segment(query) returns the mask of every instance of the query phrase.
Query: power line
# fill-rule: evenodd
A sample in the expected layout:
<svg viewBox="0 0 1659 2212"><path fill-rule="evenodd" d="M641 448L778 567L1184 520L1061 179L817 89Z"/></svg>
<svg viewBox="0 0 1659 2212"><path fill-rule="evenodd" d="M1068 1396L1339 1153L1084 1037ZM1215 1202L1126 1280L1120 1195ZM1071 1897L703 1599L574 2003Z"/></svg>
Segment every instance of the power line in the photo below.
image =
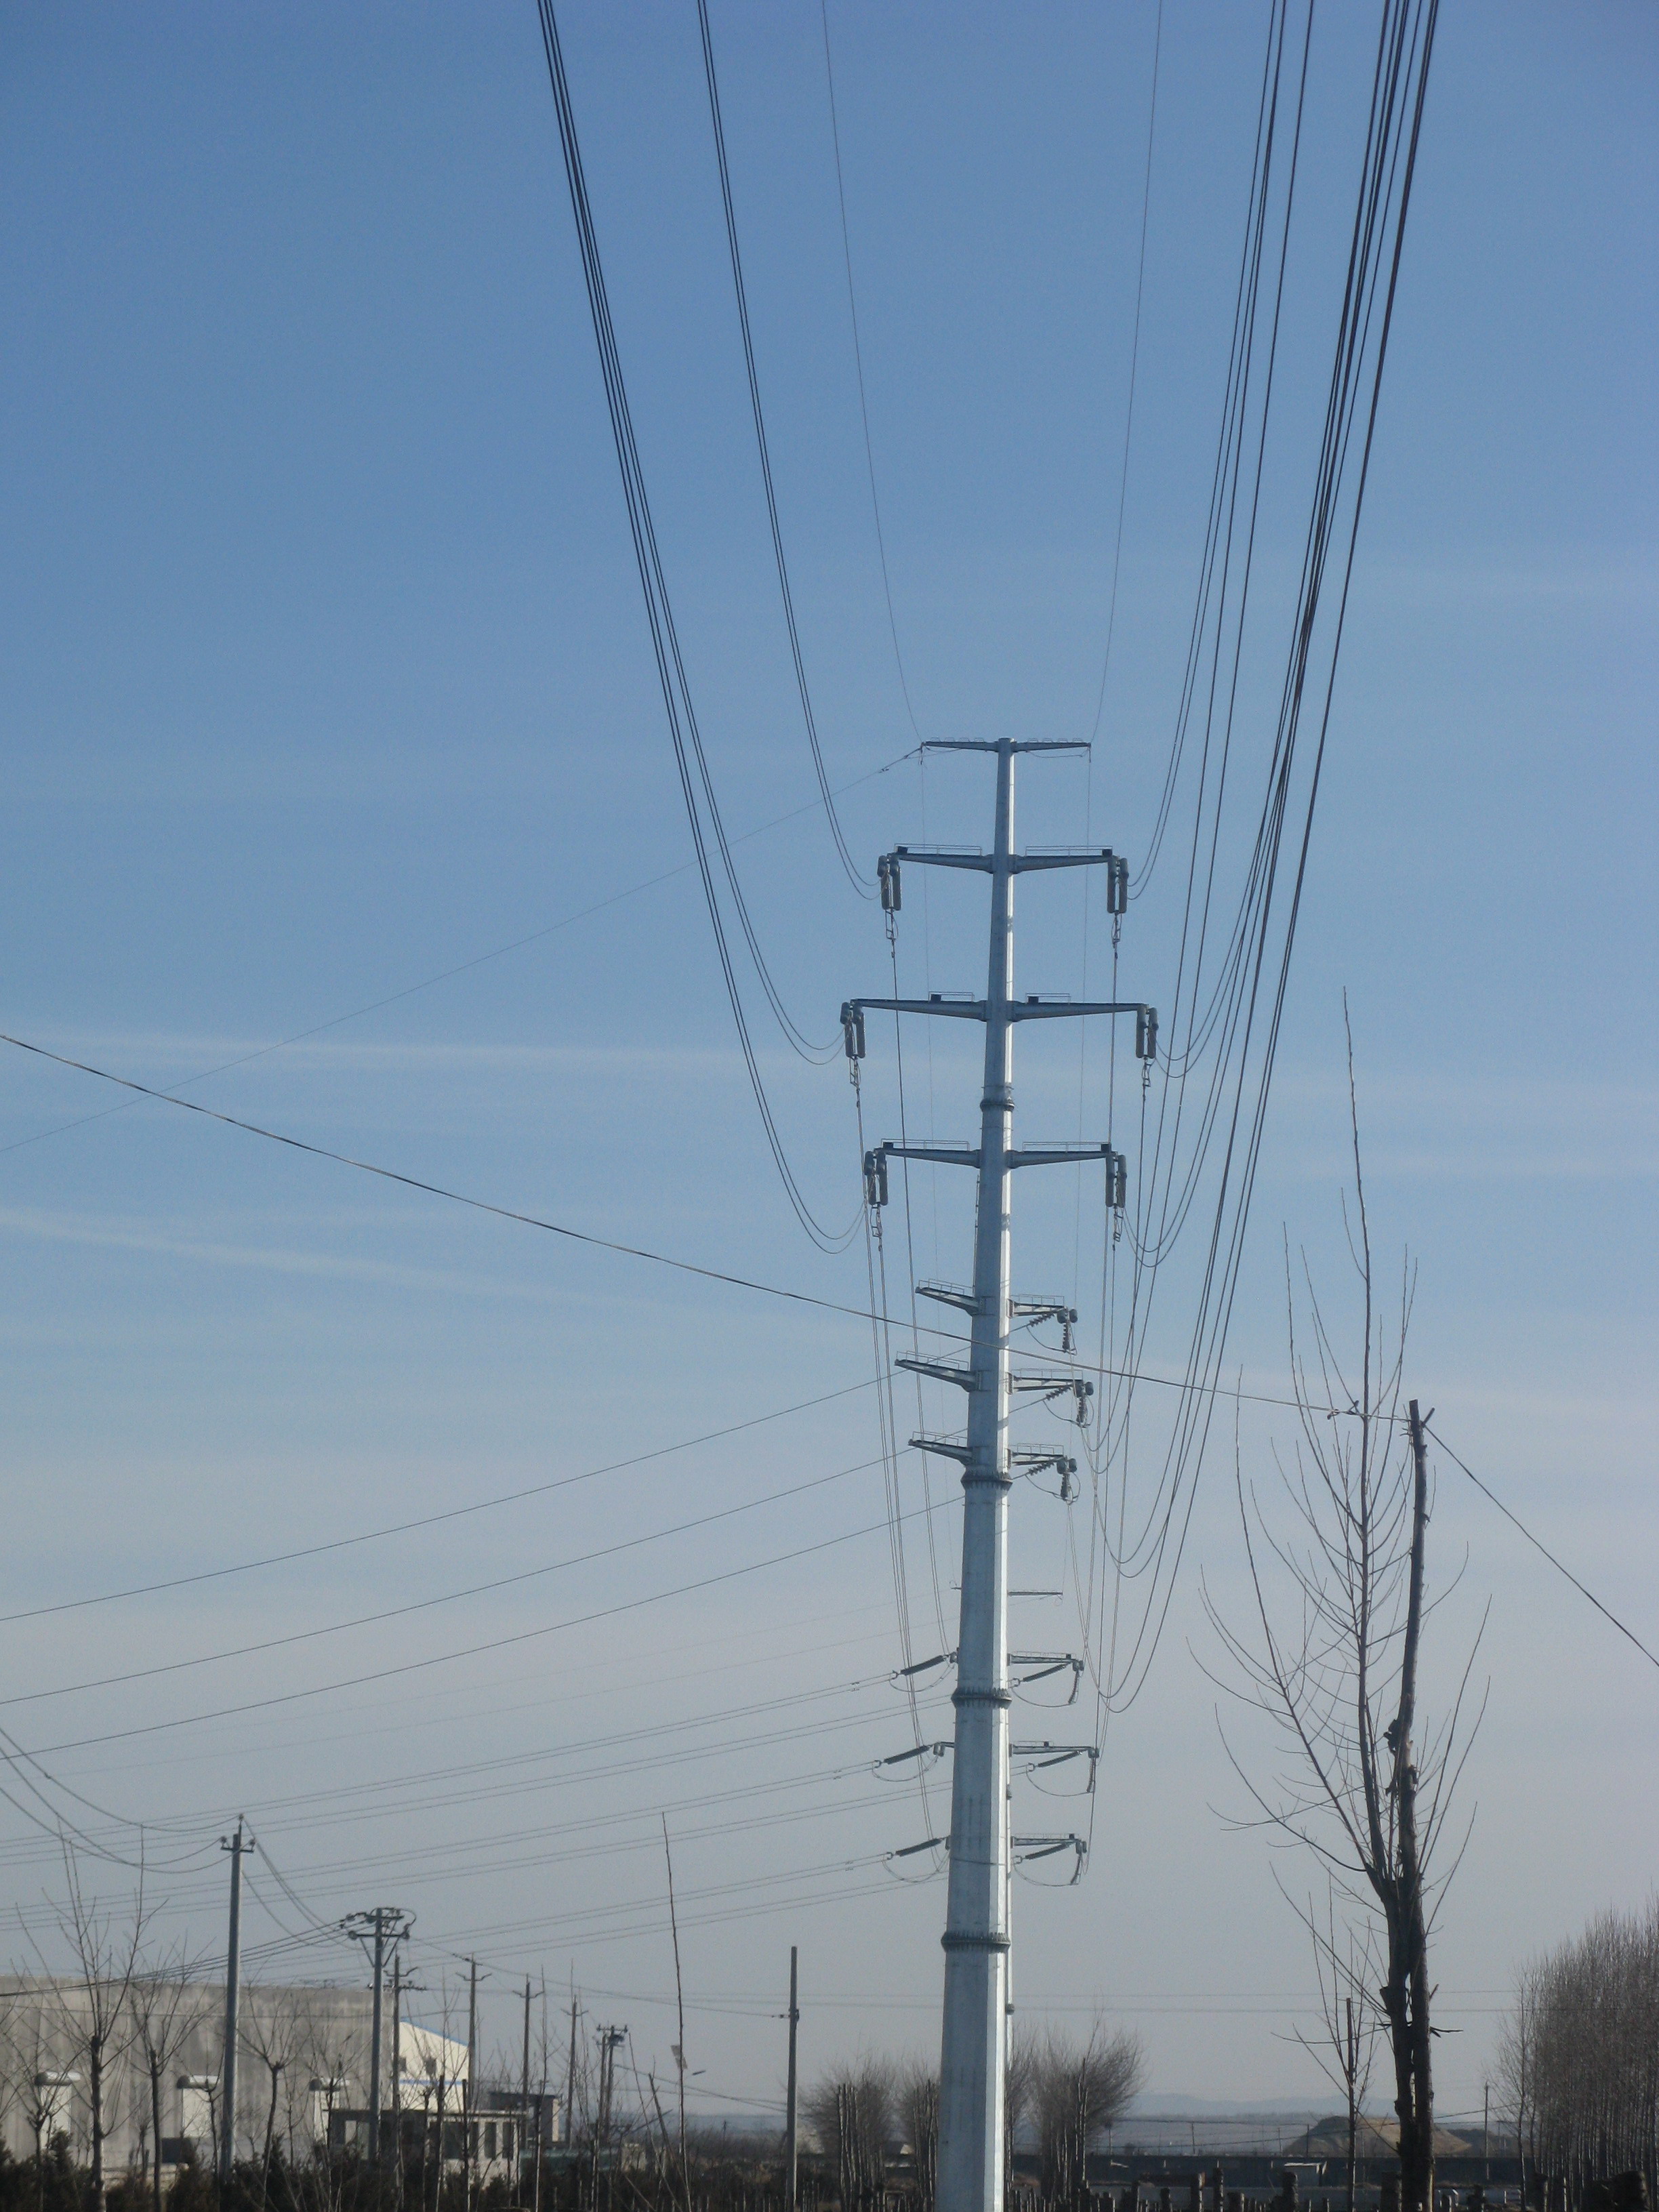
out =
<svg viewBox="0 0 1659 2212"><path fill-rule="evenodd" d="M824 1060L836 1050L834 1042L820 1050L793 1024L771 978L732 861L682 655L638 450L611 311L552 0L538 0L544 44L605 392L662 697L718 958L763 1127L793 1211L809 1238L825 1253L842 1250L858 1231L858 1214L839 1232L824 1228L806 1202L783 1147L751 1040L708 850L702 813L706 805L728 890L750 954L773 1012L793 1048L808 1060Z"/></svg>
<svg viewBox="0 0 1659 2212"><path fill-rule="evenodd" d="M1649 1662L1659 1669L1659 1657L1542 1542L1469 1467L1437 1431L1431 1428L1427 1431L1477 1488L1552 1566L1555 1568L1620 1634L1626 1638Z"/></svg>
<svg viewBox="0 0 1659 2212"><path fill-rule="evenodd" d="M634 884L550 922L380 997L179 1080L181 1089L243 1066L380 1011L507 956L690 872L695 863L688 861ZM0 1157L130 1109L125 1103L0 1146ZM732 838L733 845L750 842L816 809L817 801L788 811ZM884 775L915 756L911 750L836 787L832 799Z"/></svg>
<svg viewBox="0 0 1659 2212"><path fill-rule="evenodd" d="M16 1707L181 1673L198 1668L305 1644L488 1595L694 1531L820 1489L881 1463L872 1459L823 1474L735 1505L720 1508L675 1524L555 1561L343 1620L294 1631L243 1645L51 1687L0 1697L0 1707Z"/></svg>
<svg viewBox="0 0 1659 2212"><path fill-rule="evenodd" d="M719 94L707 0L697 0L704 64L726 230L756 436L782 604L803 716L826 816L842 865L852 885L865 897L874 896L871 880L860 872L851 856L836 810L823 762L797 626L781 528L752 342Z"/></svg>
<svg viewBox="0 0 1659 2212"><path fill-rule="evenodd" d="M135 1725L37 1747L36 1756L46 1756L156 1735L210 1722L290 1705L342 1690L398 1678L513 1647L714 1588L873 1535L888 1534L889 1522L884 1519L645 1595L443 1653L404 1662L324 1683L173 1718Z"/></svg>
<svg viewBox="0 0 1659 2212"><path fill-rule="evenodd" d="M822 1310L867 1321L867 1311L803 1292L787 1290L601 1237L494 1203L283 1133L109 1071L8 1033L0 1033L0 1042L120 1087L139 1096L179 1109L298 1152L332 1162L424 1194L584 1245L647 1261L706 1279L760 1291Z"/></svg>
<svg viewBox="0 0 1659 2212"><path fill-rule="evenodd" d="M890 632L899 684L910 727L920 741L921 735L912 704L898 634L878 491L853 270L828 14L828 0L820 0L820 6L832 140L854 354L873 521Z"/></svg>
<svg viewBox="0 0 1659 2212"><path fill-rule="evenodd" d="M540 1497L732 1436L851 1395L871 1387L866 1380L797 1404L575 1474L375 1528L270 1555L114 1590L0 1614L0 1626L96 1606L172 1591L201 1583L286 1565L406 1534Z"/></svg>

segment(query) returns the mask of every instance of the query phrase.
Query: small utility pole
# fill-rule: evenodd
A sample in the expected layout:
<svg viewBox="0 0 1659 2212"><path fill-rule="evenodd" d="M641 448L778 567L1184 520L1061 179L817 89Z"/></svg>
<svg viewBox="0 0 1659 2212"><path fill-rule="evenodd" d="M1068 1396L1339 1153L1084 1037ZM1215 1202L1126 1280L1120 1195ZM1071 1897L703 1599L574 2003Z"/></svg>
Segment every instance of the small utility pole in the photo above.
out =
<svg viewBox="0 0 1659 2212"><path fill-rule="evenodd" d="M798 2132L797 2112L798 2088L797 2036L799 2016L798 1999L798 1948L791 1945L787 2055L784 2212L796 2212L798 2179Z"/></svg>
<svg viewBox="0 0 1659 2212"><path fill-rule="evenodd" d="M470 1959L467 2048L467 2075L464 2094L464 2143L465 2157L464 2191L465 2206L471 2211L475 2185L476 2079L477 2039L477 1964L476 1957Z"/></svg>
<svg viewBox="0 0 1659 2212"><path fill-rule="evenodd" d="M563 2124L563 2140L568 2147L574 2144L574 2129L577 2039L579 2032L579 2000L573 1988L571 2004L567 2092Z"/></svg>
<svg viewBox="0 0 1659 2212"><path fill-rule="evenodd" d="M525 2154L529 2133L531 2063L532 1980L527 1975L524 1996L522 2063L521 2112L518 2163L520 2176L523 2174Z"/></svg>
<svg viewBox="0 0 1659 2212"><path fill-rule="evenodd" d="M245 1836L245 1818L240 1815L234 1838L221 1838L221 1848L231 1855L231 1871L226 1986L224 2040L221 2092L222 2117L219 2147L219 2174L222 2184L229 2184L234 2168L237 2101L236 2066L239 2032L240 1966L240 1926L242 1857L255 1848L253 1838Z"/></svg>
<svg viewBox="0 0 1659 2212"><path fill-rule="evenodd" d="M400 1956L394 1954L392 1970L392 2017L391 2105L392 2117L393 2154L397 2197L401 2203L403 2158L402 2154L401 2097L402 2066L401 2041L403 1983Z"/></svg>
<svg viewBox="0 0 1659 2212"><path fill-rule="evenodd" d="M380 2152L383 1992L387 1945L394 1947L407 1936L413 1926L413 1917L401 1909L380 1906L349 1914L343 1924L346 1933L370 1948L373 1963L373 1982L368 2126L368 2154L370 2165L378 2166Z"/></svg>

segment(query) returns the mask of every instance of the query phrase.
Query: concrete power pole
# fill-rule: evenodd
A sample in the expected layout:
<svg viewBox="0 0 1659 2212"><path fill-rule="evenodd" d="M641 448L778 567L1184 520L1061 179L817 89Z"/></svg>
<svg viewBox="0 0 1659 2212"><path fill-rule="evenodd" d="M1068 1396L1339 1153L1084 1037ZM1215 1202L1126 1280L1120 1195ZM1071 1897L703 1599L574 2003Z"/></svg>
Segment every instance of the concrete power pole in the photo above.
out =
<svg viewBox="0 0 1659 2212"><path fill-rule="evenodd" d="M798 1948L792 1945L790 1958L785 2161L785 2212L796 2212L798 2182L798 2067L797 2039L800 2015L798 2000Z"/></svg>
<svg viewBox="0 0 1659 2212"><path fill-rule="evenodd" d="M240 1966L240 1929L242 1857L255 1848L254 1839L244 1837L245 1820L240 1815L234 1838L221 1838L221 1848L231 1855L231 1874L228 1946L223 2053L221 2088L222 2118L218 2149L219 2176L222 2184L230 2182L234 2167L237 2103L237 2055L239 2035Z"/></svg>
<svg viewBox="0 0 1659 2212"><path fill-rule="evenodd" d="M467 2075L464 2099L464 2148L465 2152L464 2201L468 2212L471 2209L475 2185L476 2082L477 2037L477 1963L476 1958L470 1959L467 2049Z"/></svg>
<svg viewBox="0 0 1659 2212"><path fill-rule="evenodd" d="M517 2165L518 2173L522 2176L530 2128L531 2068L532 1982L527 1975L524 1996L521 2111Z"/></svg>
<svg viewBox="0 0 1659 2212"><path fill-rule="evenodd" d="M407 1936L413 1926L413 1917L401 1909L381 1906L349 1914L342 1924L346 1933L368 1948L372 1954L373 1977L368 2127L368 2154L370 2165L378 2166L380 2151L383 1995L387 1946L394 1947ZM394 2068L401 2054L394 2053Z"/></svg>
<svg viewBox="0 0 1659 2212"><path fill-rule="evenodd" d="M969 1365L909 1358L898 1364L961 1388L967 1396L966 1442L920 1437L912 1443L962 1464L964 1507L944 1994L937 2201L939 2212L1000 2212L1004 2187L1005 2084L1010 1954L1009 1689L1007 1667L1007 1548L1011 1455L1007 1425L1012 1393L1032 1389L1052 1397L1073 1387L1074 1377L1011 1373L1010 1338L1014 1317L1060 1310L1014 1299L1011 1286L1011 1175L1026 1166L1105 1160L1109 1204L1122 1204L1124 1164L1108 1144L1017 1148L1013 1142L1013 1026L1021 1020L1134 1014L1138 1057L1156 1054L1157 1011L1142 1002L1064 1002L1014 996L1012 878L1023 872L1088 865L1106 867L1109 913L1124 911L1128 868L1110 849L1022 854L1012 851L1016 754L1088 750L1085 744L1002 740L931 744L928 750L990 753L997 763L994 852L896 849L881 861L884 907L897 908L900 867L908 860L988 874L992 902L985 1000L866 998L848 1001L842 1016L849 1058L862 1056L866 1009L980 1020L986 1030L980 1143L976 1148L884 1143L866 1161L866 1194L877 1204L885 1197L887 1158L898 1156L974 1169L978 1204L972 1291L917 1286L972 1317ZM1059 1454L1015 1453L1017 1464L1056 1464Z"/></svg>

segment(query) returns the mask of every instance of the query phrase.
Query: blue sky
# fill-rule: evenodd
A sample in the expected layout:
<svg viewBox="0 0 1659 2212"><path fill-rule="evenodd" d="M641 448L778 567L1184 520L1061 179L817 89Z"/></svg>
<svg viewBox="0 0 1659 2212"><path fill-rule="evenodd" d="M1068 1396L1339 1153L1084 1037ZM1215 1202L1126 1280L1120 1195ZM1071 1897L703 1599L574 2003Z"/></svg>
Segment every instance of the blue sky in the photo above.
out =
<svg viewBox="0 0 1659 2212"><path fill-rule="evenodd" d="M655 692L532 8L9 9L3 133L5 1027L147 1083L172 1085L543 933L481 964L197 1086L224 1111L599 1234L856 1304L863 1252L822 1259L795 1228L767 1156L737 1055ZM498 1830L751 1791L677 1870L721 1912L720 1883L794 1876L823 1901L693 1932L688 1969L714 2087L771 2094L777 2066L766 2013L792 1940L822 2010L810 2062L859 2039L927 2047L937 1996L937 1885L911 1898L865 1863L917 1833L914 1798L864 1804L909 1716L878 1686L896 1659L867 1330L552 1240L142 1106L54 1133L113 1103L105 1089L9 1054L0 1122L9 1611L159 1580L551 1481L845 1390L849 1395L684 1457L298 1565L3 1628L17 1694L330 1627L300 1645L0 1711L59 1771L131 1815L209 1835L243 1803L325 1917L410 1884L440 1973L466 1945L634 2000L641 2049L666 2050L658 1865L627 1850L556 1868L483 1872ZM1418 1392L1449 1439L1650 1644L1654 1539L1654 453L1651 373L1659 31L1638 6L1451 5L1443 13L1279 1074L1231 1358L1261 1388L1283 1382L1281 1225L1335 1283L1344 1172L1341 991L1352 1017L1379 1241L1419 1267ZM793 586L830 771L866 865L897 840L981 840L987 790L975 769L901 762L918 736L1087 736L1102 682L1128 374L1155 20L1151 8L830 9L873 461L914 728L896 672L870 510L817 13L714 5L736 207ZM849 992L880 990L879 921L840 876L799 716L753 456L693 8L570 6L561 19L612 307L678 619L757 921L796 1017L815 1036ZM1200 1560L1224 1592L1239 1571L1228 1452L1206 1466L1189 1559L1139 1703L1113 1723L1088 1884L1021 1902L1019 1978L1034 2008L1121 2004L1170 2090L1281 2094L1309 2078L1274 2039L1310 1975L1260 1838L1229 1832ZM1493 1682L1469 1779L1474 1837L1444 1916L1442 1980L1466 2030L1443 2058L1445 2100L1475 2105L1516 1960L1589 1911L1647 1894L1653 1831L1654 1674L1447 1468L1435 1524L1448 1668L1490 1598L1482 1665ZM1087 783L1077 766L1031 767L1020 793L1034 843L1092 831L1136 854L1163 773L1194 586L1237 272L1265 10L1170 3L1164 14L1133 430L1102 738ZM1262 551L1247 765L1259 775L1336 314L1375 17L1329 9L1315 45ZM618 1772L584 1751L541 1794L335 1825L301 1795L836 1690L841 1731ZM842 1067L796 1061L757 1021L780 1120L803 1183L827 1218L857 1206L856 1139ZM908 880L900 966L917 988L978 981L975 896ZM1028 988L1079 989L1079 906L1042 886L1021 908ZM1084 1263L1071 1181L1029 1200L1018 1229L1029 1279L1064 1287ZM975 1071L950 1039L907 1042L912 1115L969 1127ZM1157 882L1125 929L1131 995L1168 996L1176 884ZM1075 1048L1022 1041L1022 1109L1073 1129L1080 1108ZM635 1551L370 1629L331 1626L638 1537ZM919 1267L965 1267L960 1192L930 1189L915 1213ZM173 1724L412 1660L416 1674L240 1718ZM203 1944L218 1914L216 1867L175 1881L176 1911ZM1059 1510L1034 1500L1018 1562L1065 1571ZM537 1915L617 1907L618 1930L576 1949ZM819 1541L831 1549L675 1598L659 1594ZM869 1063L872 1136L893 1133L890 1053ZM1179 1283L1147 1358L1178 1367ZM918 1616L932 1618L925 1546L913 1526ZM744 1516L675 1538L659 1532L725 1506ZM283 1971L351 1971L324 1946Z"/></svg>

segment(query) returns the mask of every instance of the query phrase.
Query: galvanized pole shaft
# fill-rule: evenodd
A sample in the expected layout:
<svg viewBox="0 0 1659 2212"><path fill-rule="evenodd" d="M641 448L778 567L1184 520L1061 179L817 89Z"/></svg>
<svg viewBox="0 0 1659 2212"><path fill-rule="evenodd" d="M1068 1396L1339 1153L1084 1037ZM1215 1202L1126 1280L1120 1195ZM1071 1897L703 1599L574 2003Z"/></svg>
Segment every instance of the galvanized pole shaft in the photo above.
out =
<svg viewBox="0 0 1659 2212"><path fill-rule="evenodd" d="M1009 1831L1007 1791L1010 1693L1006 1676L1011 1169L1012 1097L1012 890L1013 744L1005 738L997 744L997 789L971 1334L959 1630L942 2041L937 2201L939 2212L997 2212L1002 2203L1008 1929Z"/></svg>
<svg viewBox="0 0 1659 2212"><path fill-rule="evenodd" d="M798 2085L797 2038L799 2014L798 2001L798 1948L792 1945L789 1992L785 2161L785 2212L796 2212L798 2185Z"/></svg>
<svg viewBox="0 0 1659 2212"><path fill-rule="evenodd" d="M234 1838L222 1840L222 1848L228 1850L232 1858L228 1943L224 2037L221 2092L222 2117L218 2149L219 2172L222 2182L228 2184L234 2169L237 2095L237 2057L239 2033L240 1967L240 1922L242 1858L252 1844L244 1842L245 1820L240 1816Z"/></svg>

